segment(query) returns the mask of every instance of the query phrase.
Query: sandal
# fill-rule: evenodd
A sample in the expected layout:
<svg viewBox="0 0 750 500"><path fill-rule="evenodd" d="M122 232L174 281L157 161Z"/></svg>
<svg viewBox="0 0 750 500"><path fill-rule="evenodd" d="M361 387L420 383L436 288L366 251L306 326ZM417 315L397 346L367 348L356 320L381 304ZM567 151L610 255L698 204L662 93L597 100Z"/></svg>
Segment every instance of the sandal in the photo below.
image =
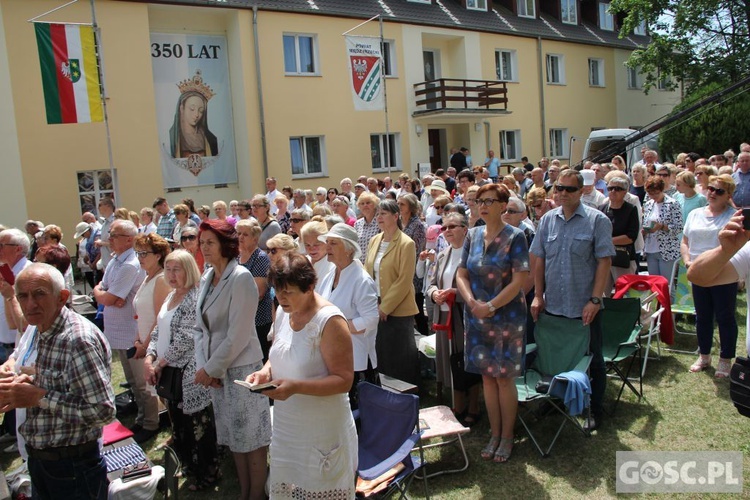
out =
<svg viewBox="0 0 750 500"><path fill-rule="evenodd" d="M690 366L689 371L695 373L703 371L711 366L711 355L703 355L701 354L697 360Z"/></svg>
<svg viewBox="0 0 750 500"><path fill-rule="evenodd" d="M719 358L719 361L715 371L715 378L720 379L729 377L731 368L731 359Z"/></svg>
<svg viewBox="0 0 750 500"><path fill-rule="evenodd" d="M481 413L469 413L461 420L462 425L469 428L477 424L481 419Z"/></svg>
<svg viewBox="0 0 750 500"><path fill-rule="evenodd" d="M496 463L505 463L510 459L513 446L513 438L501 438L499 447L495 450L493 461Z"/></svg>
<svg viewBox="0 0 750 500"><path fill-rule="evenodd" d="M497 450L500 445L501 439L498 437L493 436L485 447L481 450L480 455L483 460L492 460Z"/></svg>

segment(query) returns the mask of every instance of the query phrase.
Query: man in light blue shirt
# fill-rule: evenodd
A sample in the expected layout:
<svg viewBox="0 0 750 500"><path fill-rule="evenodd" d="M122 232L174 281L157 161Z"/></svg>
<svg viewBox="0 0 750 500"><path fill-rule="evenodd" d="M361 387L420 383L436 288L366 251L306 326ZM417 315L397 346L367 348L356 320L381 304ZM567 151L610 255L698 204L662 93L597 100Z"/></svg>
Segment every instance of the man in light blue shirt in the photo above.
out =
<svg viewBox="0 0 750 500"><path fill-rule="evenodd" d="M494 156L494 151L489 149L488 153L488 157L485 159L484 166L488 169L490 178L493 183L497 183L499 172L500 160Z"/></svg>
<svg viewBox="0 0 750 500"><path fill-rule="evenodd" d="M741 152L737 158L737 169L732 175L735 182L736 186L733 196L733 201L737 207L750 207L750 153L746 152Z"/></svg>
<svg viewBox="0 0 750 500"><path fill-rule="evenodd" d="M531 312L535 321L542 312L574 319L580 318L584 324L591 327L590 350L593 355L591 366L592 384L591 412L593 416L584 425L591 431L601 424L603 413L603 398L606 386L606 373L602 353L602 333L599 313L611 266L611 257L616 254L612 240L612 225L606 215L581 203L583 176L574 170L566 170L560 173L556 187L559 194L560 206L547 214L540 221L530 252L538 257L534 271L535 281L535 297L532 303Z"/></svg>

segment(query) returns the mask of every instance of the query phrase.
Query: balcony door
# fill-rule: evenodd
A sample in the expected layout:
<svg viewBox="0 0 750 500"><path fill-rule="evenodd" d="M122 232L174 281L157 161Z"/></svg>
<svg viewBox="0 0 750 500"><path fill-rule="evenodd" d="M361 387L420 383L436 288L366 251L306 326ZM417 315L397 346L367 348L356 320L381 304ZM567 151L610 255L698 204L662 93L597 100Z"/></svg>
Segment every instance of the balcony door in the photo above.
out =
<svg viewBox="0 0 750 500"><path fill-rule="evenodd" d="M423 51L424 81L429 82L441 78L440 73L440 58L439 51L435 50L427 49ZM430 92L426 94L426 98L428 99L437 98L437 93L435 92ZM431 102L426 105L426 109L434 109L437 107L437 103ZM432 83L430 84L426 84L426 88L436 87L438 83Z"/></svg>

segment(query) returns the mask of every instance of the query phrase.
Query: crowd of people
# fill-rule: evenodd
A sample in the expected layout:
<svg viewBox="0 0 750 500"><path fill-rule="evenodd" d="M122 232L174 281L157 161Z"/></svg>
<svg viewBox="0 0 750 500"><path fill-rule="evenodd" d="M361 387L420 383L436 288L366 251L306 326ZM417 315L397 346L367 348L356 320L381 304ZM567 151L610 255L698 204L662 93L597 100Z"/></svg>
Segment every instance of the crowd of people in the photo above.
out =
<svg viewBox="0 0 750 500"><path fill-rule="evenodd" d="M713 376L727 378L737 342L735 309L738 281L750 273L750 252L738 207L750 206L750 145L744 144L736 157L731 151L705 159L694 153L679 154L673 163L660 163L656 151L642 150L642 159L629 169L619 155L607 163L586 162L580 170L547 159L502 173L492 150L482 165L471 165L466 148L454 151L450 168L416 179L403 172L397 179L345 178L335 187L302 190L267 179L265 194L198 207L188 198L173 207L161 196L138 212L118 207L110 197L99 200L99 217L86 212L75 229L76 251L65 249L61 227L36 222L0 231L0 263L7 267L0 282L3 298L0 334L0 409L6 413L1 440L17 439L18 450L28 462L35 493L49 499L58 486L44 471L71 462L92 467L91 477L107 485L96 440L115 413L110 358L118 357L139 409L132 428L136 442L145 443L158 432L160 403L167 407L172 427L172 442L196 491L211 489L220 478L220 447L228 449L234 459L241 498L264 498L267 481L272 498L353 498L357 448L351 410L358 408L358 382L380 383L381 374L424 388L424 365L413 335L437 333L435 370L437 398L452 401L454 414L466 426L482 420L481 399L492 434L480 457L500 463L511 459L517 407L516 378L524 372L525 345L533 341L534 323L543 313L577 319L590 326L592 396L588 430L602 426L605 379L599 310L620 276L636 273L641 260L650 274L672 279L673 268L680 259L692 280L700 355L689 371L701 372L712 366L713 321L719 325L719 358ZM92 296L103 311L103 333L69 308L75 266L92 290ZM252 392L234 381L272 385L263 392Z"/></svg>

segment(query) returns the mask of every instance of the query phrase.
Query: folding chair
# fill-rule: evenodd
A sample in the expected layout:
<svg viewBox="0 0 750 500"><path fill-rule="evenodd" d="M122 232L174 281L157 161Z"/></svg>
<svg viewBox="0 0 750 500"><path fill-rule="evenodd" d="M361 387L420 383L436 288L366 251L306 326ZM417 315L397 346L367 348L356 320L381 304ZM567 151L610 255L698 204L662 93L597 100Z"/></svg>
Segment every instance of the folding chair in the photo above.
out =
<svg viewBox="0 0 750 500"><path fill-rule="evenodd" d="M181 463L175 450L168 446L164 446L164 464L165 474L163 488L164 498L178 500L178 493L179 481L178 474L181 470Z"/></svg>
<svg viewBox="0 0 750 500"><path fill-rule="evenodd" d="M379 491L378 496L387 497L399 491L399 498L407 498L406 493L417 471L425 464L424 454L420 439L422 434L419 422L419 399L416 395L395 393L366 382L358 384L359 396L359 409L353 413L360 420L358 477L363 481L372 481L386 474L393 468L403 464L403 468L383 491ZM423 476L425 495L428 499L427 478ZM413 456L411 452L414 447L418 447L419 457ZM358 487L362 484L358 478Z"/></svg>
<svg viewBox="0 0 750 500"><path fill-rule="evenodd" d="M532 365L515 381L518 394L519 409L518 417L538 452L544 457L549 455L565 425L570 422L586 437L589 433L569 410L576 406L588 408L588 397L583 401L571 401L569 406L554 396L556 385L564 390L566 384L573 383L571 375L578 374L588 382L587 371L592 357L588 354L590 327L584 326L581 319L570 319L541 313L535 327L535 336L537 343L527 345L527 354L535 350L536 356ZM544 448L531 428L531 419L540 416L534 410L542 402L549 402L551 407L563 416L556 433L548 446ZM537 383L552 376L548 391L540 393ZM558 376L565 373L569 376L567 380Z"/></svg>
<svg viewBox="0 0 750 500"><path fill-rule="evenodd" d="M696 335L696 331L680 330L677 326L676 314L681 314L695 317L696 313L692 293L692 286L687 277L687 271L682 259L678 259L674 264L670 283L671 309L674 319L674 329L676 333L684 335ZM695 354L695 350L690 351L670 348L671 351L689 354Z"/></svg>
<svg viewBox="0 0 750 500"><path fill-rule="evenodd" d="M642 377L642 371L638 370L639 390L634 386L629 377L633 366L637 359L640 368L641 348L638 339L641 333L640 317L641 313L641 303L638 298L605 299L600 314L601 318L603 353L606 369L614 372L614 374L622 383L614 404L614 409L618 404L626 385L633 391L640 401L643 394ZM622 369L619 364L631 357L626 373Z"/></svg>

